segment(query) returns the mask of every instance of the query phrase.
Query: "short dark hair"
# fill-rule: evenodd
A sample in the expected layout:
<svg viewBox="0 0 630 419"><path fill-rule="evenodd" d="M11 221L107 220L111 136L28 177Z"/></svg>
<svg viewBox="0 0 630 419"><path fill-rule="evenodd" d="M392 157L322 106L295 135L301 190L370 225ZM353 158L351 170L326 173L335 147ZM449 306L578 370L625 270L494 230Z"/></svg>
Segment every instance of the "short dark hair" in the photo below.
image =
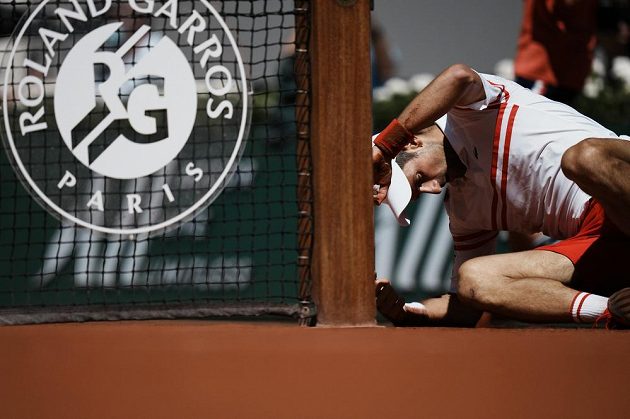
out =
<svg viewBox="0 0 630 419"><path fill-rule="evenodd" d="M405 164L409 161L415 158L419 154L419 150L417 149L412 151L407 151L403 150L397 155L395 159L397 164L402 168L404 168Z"/></svg>
<svg viewBox="0 0 630 419"><path fill-rule="evenodd" d="M411 160L418 156L422 152L422 148L418 148L413 151L407 151L403 150L397 155L395 159L399 166L403 168L406 163ZM437 129L441 131L438 125L435 123L419 131L416 135L421 135Z"/></svg>

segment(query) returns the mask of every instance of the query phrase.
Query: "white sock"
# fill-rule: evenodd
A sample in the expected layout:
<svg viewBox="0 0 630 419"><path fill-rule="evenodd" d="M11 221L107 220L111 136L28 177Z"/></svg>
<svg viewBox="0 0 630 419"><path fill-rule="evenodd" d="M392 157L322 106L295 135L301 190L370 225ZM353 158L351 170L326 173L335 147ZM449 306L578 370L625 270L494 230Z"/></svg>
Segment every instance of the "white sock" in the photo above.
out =
<svg viewBox="0 0 630 419"><path fill-rule="evenodd" d="M593 323L598 317L602 315L607 308L608 298L584 292L579 292L574 298L571 305L571 312L573 320L578 323Z"/></svg>

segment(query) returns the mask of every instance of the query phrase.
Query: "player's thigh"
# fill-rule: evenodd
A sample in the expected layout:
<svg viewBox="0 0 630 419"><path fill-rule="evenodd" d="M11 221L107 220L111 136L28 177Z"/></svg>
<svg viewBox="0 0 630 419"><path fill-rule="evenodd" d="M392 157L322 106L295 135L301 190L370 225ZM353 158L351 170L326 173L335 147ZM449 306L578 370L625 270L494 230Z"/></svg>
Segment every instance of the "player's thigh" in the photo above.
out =
<svg viewBox="0 0 630 419"><path fill-rule="evenodd" d="M529 250L529 251L501 254L480 257L470 260L463 264L460 270L460 277L470 279L506 281L524 279L548 279L566 283L570 281L574 271L574 266L570 259L561 254L545 250Z"/></svg>

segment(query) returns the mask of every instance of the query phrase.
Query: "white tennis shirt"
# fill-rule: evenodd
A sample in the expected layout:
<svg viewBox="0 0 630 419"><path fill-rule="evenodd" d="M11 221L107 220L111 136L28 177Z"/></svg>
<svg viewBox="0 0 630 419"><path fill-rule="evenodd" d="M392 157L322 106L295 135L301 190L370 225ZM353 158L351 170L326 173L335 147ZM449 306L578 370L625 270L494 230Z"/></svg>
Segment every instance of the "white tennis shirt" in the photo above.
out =
<svg viewBox="0 0 630 419"><path fill-rule="evenodd" d="M535 94L513 82L493 75L480 74L486 94L485 100L463 107L455 107L443 118L437 122L467 169L464 177L453 180L448 186L445 202L455 246L455 254L451 290L456 290L458 267L470 258L494 253L498 231L505 230L528 233L541 232L555 239L563 239L575 235L578 231L580 217L590 197L564 176L561 167L561 157L569 147L589 137L618 137L616 134L568 106Z"/></svg>

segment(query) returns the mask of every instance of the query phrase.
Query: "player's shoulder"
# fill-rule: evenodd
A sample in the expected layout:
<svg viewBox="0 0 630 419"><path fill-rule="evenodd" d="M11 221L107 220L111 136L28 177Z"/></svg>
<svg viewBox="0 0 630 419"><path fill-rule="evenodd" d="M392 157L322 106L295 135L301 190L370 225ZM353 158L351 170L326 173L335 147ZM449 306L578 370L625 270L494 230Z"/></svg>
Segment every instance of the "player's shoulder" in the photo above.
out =
<svg viewBox="0 0 630 419"><path fill-rule="evenodd" d="M525 97L532 98L547 99L543 96L541 96L531 91L531 90L520 85L514 81L497 75L484 73L478 73L482 79L491 85L502 89L510 95L515 95L519 96L524 95Z"/></svg>
<svg viewBox="0 0 630 419"><path fill-rule="evenodd" d="M521 86L511 80L494 74L484 73L478 73L480 77L487 82L494 86L507 87L517 86L520 88Z"/></svg>
<svg viewBox="0 0 630 419"><path fill-rule="evenodd" d="M478 71L478 75L482 78L488 81L490 81L496 84L501 84L505 82L509 82L509 80L504 78L497 75L487 73L479 72Z"/></svg>

